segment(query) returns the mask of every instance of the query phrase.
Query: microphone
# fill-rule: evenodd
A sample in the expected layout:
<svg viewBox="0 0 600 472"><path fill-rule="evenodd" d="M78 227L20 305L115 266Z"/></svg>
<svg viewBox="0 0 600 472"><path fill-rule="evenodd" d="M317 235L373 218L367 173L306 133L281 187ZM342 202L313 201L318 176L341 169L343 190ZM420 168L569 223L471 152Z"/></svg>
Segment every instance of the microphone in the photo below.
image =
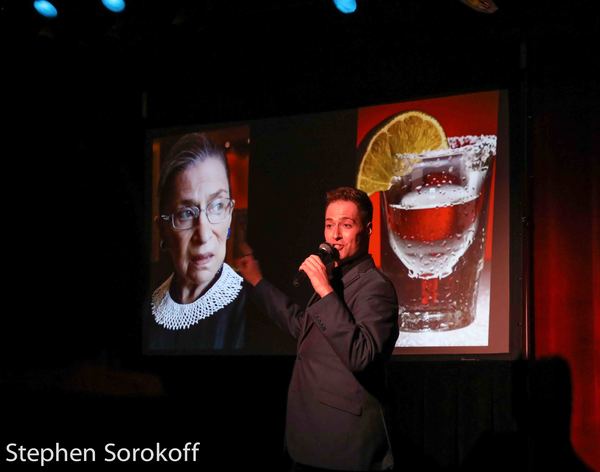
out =
<svg viewBox="0 0 600 472"><path fill-rule="evenodd" d="M340 259L338 250L328 243L325 242L320 245L316 254L319 256L323 263L327 266ZM293 287L299 287L304 279L309 278L303 270L299 270L295 276L293 280Z"/></svg>

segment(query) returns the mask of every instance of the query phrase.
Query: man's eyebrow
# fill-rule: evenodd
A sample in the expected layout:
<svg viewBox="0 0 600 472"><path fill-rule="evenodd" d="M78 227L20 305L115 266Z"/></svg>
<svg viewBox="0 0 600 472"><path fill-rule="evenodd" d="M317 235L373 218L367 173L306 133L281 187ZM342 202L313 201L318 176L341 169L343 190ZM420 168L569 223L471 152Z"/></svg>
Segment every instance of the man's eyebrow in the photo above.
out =
<svg viewBox="0 0 600 472"><path fill-rule="evenodd" d="M338 220L338 221L349 220L353 222L356 222L356 220L350 217L343 217ZM325 221L336 221L332 218L326 218Z"/></svg>

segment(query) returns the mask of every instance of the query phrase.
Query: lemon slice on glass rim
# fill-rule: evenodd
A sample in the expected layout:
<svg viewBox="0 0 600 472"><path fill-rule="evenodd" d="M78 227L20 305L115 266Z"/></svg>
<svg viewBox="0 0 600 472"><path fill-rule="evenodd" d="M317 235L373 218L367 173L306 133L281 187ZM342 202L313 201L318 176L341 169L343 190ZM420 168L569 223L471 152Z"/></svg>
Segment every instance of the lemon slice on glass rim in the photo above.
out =
<svg viewBox="0 0 600 472"><path fill-rule="evenodd" d="M395 156L405 154L418 154L428 151L448 148L448 141L445 133L439 122L432 116L420 111L405 111L392 116L371 131L361 146L362 154L357 177L356 187L370 195L378 191L385 191L390 188L393 178L407 174L418 159L399 160Z"/></svg>

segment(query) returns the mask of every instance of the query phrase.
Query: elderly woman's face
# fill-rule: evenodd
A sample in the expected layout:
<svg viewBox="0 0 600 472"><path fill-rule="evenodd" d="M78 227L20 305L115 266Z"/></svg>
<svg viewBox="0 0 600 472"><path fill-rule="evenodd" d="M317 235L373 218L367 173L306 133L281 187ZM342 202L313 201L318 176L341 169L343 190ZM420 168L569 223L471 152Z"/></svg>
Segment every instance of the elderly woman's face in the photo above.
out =
<svg viewBox="0 0 600 472"><path fill-rule="evenodd" d="M230 196L226 171L222 163L216 159L209 158L195 164L174 177L171 194L167 202L166 213L172 213L185 207L196 206L203 210L190 229L176 230L167 221L163 226L163 236L173 261L177 285L180 289L196 291L201 290L212 280L225 259L227 234L231 223L231 212L229 211L225 219L218 223L209 223L205 210L207 206L216 199Z"/></svg>

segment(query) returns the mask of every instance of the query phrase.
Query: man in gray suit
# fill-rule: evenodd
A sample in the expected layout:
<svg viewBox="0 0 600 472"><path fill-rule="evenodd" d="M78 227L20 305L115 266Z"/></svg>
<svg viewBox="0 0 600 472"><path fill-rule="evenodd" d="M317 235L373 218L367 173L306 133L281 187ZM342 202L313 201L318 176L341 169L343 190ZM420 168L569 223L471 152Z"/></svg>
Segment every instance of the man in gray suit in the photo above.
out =
<svg viewBox="0 0 600 472"><path fill-rule="evenodd" d="M393 460L382 407L385 383L384 363L389 359L398 335L397 315L398 305L394 286L375 266L372 258L368 253L369 240L372 229L372 204L364 192L346 186L327 192L324 233L326 241L339 251L339 260L330 271L318 255L311 255L300 265L316 292L303 310L263 277L258 263L251 254L237 261L241 274L253 287L251 295L261 309L281 327L297 339L297 356L288 393L286 428L286 443L296 471L309 470L340 470L355 471L392 469Z"/></svg>

